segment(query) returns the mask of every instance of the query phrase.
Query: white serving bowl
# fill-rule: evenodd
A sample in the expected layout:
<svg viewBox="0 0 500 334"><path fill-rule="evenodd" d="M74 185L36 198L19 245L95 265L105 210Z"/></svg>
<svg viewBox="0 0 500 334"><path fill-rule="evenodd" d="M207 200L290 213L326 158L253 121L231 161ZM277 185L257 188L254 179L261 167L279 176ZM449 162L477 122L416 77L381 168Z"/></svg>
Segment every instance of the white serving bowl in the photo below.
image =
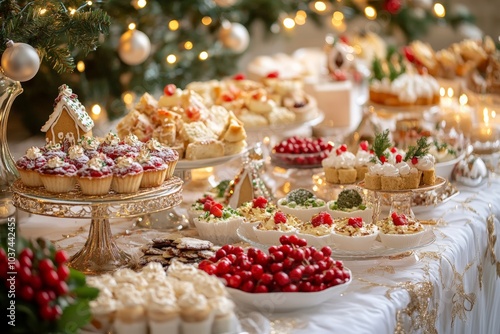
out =
<svg viewBox="0 0 500 334"><path fill-rule="evenodd" d="M411 234L384 234L380 230L379 235L381 242L385 247L392 248L408 248L415 247L419 245L426 230L423 231Z"/></svg>
<svg viewBox="0 0 500 334"><path fill-rule="evenodd" d="M193 221L197 229L200 238L211 241L215 244L222 245L234 243L241 241L237 234L237 230L241 224L244 224L242 217L219 222L208 222L202 221L197 218L196 217Z"/></svg>
<svg viewBox="0 0 500 334"><path fill-rule="evenodd" d="M254 226L253 231L255 235L258 242L265 245L279 245L281 244L279 240L281 236L286 235L291 235L296 233L295 229L291 231L286 231L286 232L274 230L261 230L256 227L258 226Z"/></svg>
<svg viewBox="0 0 500 334"><path fill-rule="evenodd" d="M354 251L365 251L371 249L377 237L378 231L372 234L364 236L349 236L333 233L331 237L334 247L341 250Z"/></svg>
<svg viewBox="0 0 500 334"><path fill-rule="evenodd" d="M305 222L310 221L312 216L322 211L326 211L327 210L326 205L326 201L324 206L319 207L303 208L291 208L287 206L281 204L284 199L285 201L285 198L281 198L283 199L278 200L277 205L278 209L287 214L293 215L303 222Z"/></svg>
<svg viewBox="0 0 500 334"><path fill-rule="evenodd" d="M437 176L440 176L448 180L451 180L452 172L456 164L460 161L464 159L465 155L465 153L460 154L457 158L444 162L440 162L435 164L435 171Z"/></svg>
<svg viewBox="0 0 500 334"><path fill-rule="evenodd" d="M346 282L318 292L281 292L259 293L248 293L237 289L227 288L230 295L237 305L257 310L262 313L275 313L284 312L302 309L305 310L311 307L316 306L328 300L330 300L338 296L346 290L352 281L352 272L348 269L344 267L350 274L350 279Z"/></svg>
<svg viewBox="0 0 500 334"><path fill-rule="evenodd" d="M306 240L308 246L313 246L317 248L320 248L324 246L330 246L334 243L331 236L332 234L327 235L323 236L317 236L305 233L297 233L297 236Z"/></svg>
<svg viewBox="0 0 500 334"><path fill-rule="evenodd" d="M368 223L372 223L373 209L374 208L368 207L364 210L358 210L347 212L348 211L334 210L330 209L330 205L334 203L336 201L329 201L327 204L327 211L334 219L338 219L354 217L360 217L364 220L363 221Z"/></svg>
<svg viewBox="0 0 500 334"><path fill-rule="evenodd" d="M254 231L254 227L258 226L261 223L258 221L254 222L250 222L244 221L240 226L240 227L244 232L245 235L253 240L257 240L257 238Z"/></svg>

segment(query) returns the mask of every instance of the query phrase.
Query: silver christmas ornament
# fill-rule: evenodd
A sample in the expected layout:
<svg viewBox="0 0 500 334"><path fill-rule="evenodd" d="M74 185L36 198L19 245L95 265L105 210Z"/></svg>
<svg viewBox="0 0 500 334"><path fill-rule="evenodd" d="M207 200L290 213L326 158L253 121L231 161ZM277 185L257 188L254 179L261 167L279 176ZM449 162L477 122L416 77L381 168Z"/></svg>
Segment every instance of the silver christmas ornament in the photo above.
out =
<svg viewBox="0 0 500 334"><path fill-rule="evenodd" d="M125 63L129 65L138 65L142 63L149 57L151 50L151 42L146 34L138 30L129 30L122 34L119 41L118 52L120 59Z"/></svg>
<svg viewBox="0 0 500 334"><path fill-rule="evenodd" d="M245 26L239 23L224 22L219 32L219 38L222 43L226 48L230 49L236 53L241 53L245 51L248 47L250 42L250 38L249 33Z"/></svg>
<svg viewBox="0 0 500 334"><path fill-rule="evenodd" d="M36 50L31 46L25 43L15 43L10 40L6 43L7 47L1 57L1 66L6 76L14 80L23 82L32 79L38 72L40 65L40 59Z"/></svg>

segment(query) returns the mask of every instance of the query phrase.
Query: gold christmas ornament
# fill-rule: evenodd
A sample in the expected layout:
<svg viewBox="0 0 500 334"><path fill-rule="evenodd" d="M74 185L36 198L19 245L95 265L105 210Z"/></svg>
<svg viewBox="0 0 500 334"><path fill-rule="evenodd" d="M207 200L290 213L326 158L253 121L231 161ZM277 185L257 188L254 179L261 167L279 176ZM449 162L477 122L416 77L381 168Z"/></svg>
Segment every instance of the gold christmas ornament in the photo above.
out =
<svg viewBox="0 0 500 334"><path fill-rule="evenodd" d="M1 57L1 66L6 76L14 80L23 82L32 79L38 72L40 65L40 59L36 50L30 45L23 43L15 43L10 39L6 44L7 47Z"/></svg>
<svg viewBox="0 0 500 334"><path fill-rule="evenodd" d="M232 23L227 21L223 22L222 26L219 32L219 38L222 43L226 48L230 49L236 53L241 53L245 51L248 47L250 42L250 38L249 33L245 26L239 23Z"/></svg>
<svg viewBox="0 0 500 334"><path fill-rule="evenodd" d="M151 43L147 35L139 30L134 29L127 31L120 37L118 51L119 56L122 61L128 65L138 65L142 63L149 57L151 50Z"/></svg>

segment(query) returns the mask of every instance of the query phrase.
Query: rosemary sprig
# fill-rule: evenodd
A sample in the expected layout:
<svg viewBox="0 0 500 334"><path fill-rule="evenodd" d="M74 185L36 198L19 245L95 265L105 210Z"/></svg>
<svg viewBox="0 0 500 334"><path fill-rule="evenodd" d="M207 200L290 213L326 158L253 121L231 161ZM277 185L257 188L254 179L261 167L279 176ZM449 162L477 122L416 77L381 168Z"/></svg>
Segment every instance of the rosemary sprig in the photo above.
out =
<svg viewBox="0 0 500 334"><path fill-rule="evenodd" d="M407 161L414 157L418 157L426 155L429 151L430 147L431 144L428 142L427 137L422 137L417 140L417 145L415 146L409 146L404 161Z"/></svg>
<svg viewBox="0 0 500 334"><path fill-rule="evenodd" d="M391 147L391 143L389 137L389 131L387 128L384 132L376 134L372 148L374 152L375 156L375 159L372 159L372 162L377 162L377 158L379 161L381 156L386 156L386 150Z"/></svg>

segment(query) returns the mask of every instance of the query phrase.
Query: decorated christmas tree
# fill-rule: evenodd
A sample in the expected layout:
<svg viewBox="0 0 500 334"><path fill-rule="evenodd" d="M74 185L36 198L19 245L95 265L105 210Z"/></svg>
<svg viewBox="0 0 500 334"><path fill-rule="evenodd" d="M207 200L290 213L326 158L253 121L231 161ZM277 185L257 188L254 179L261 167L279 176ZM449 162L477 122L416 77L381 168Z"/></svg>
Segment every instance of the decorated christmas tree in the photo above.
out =
<svg viewBox="0 0 500 334"><path fill-rule="evenodd" d="M183 87L191 81L215 79L236 73L238 69L238 61L251 42L249 31L256 24L263 24L270 38L278 38L280 31L289 30L304 24L328 24L340 34L353 18L363 17L369 21L379 21L387 33L395 27L404 33L409 40L416 38L433 24L449 22L454 24L470 17L447 15L445 6L430 0L388 0L378 1L356 0L317 0L309 1L287 0L148 0L127 0L87 1L83 5L77 1L31 1L0 1L0 17L8 21L0 32L0 36L27 43L37 48L42 58L47 58L49 62L43 63L39 74L23 85L26 91L17 100L13 107L30 118L26 125L36 134L50 112L52 100L46 97L54 95L58 86L65 83L70 85L88 107L96 105L106 110L110 118L121 117L143 92L158 93L168 82ZM87 19L85 26L94 27L95 31L83 32L84 23L72 25L66 38L69 46L76 46L71 53L60 51L61 41L51 38L59 26L51 23L40 11L58 9L58 19L64 24L64 17ZM96 32L105 29L101 10L108 13L112 22L109 35L97 37ZM26 10L22 21L10 17L10 6L18 12L25 6ZM81 43L94 47L99 42L100 48L88 54L89 48L81 47ZM42 33L50 37L43 43L34 43ZM76 72L61 74L76 65Z"/></svg>

